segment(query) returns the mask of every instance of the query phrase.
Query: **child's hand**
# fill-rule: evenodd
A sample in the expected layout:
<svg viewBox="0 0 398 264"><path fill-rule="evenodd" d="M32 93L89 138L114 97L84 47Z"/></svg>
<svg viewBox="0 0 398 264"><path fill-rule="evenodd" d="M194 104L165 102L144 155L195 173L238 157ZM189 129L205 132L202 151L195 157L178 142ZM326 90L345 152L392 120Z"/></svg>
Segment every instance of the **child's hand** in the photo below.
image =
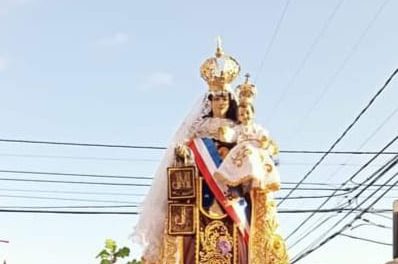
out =
<svg viewBox="0 0 398 264"><path fill-rule="evenodd" d="M218 152L221 158L224 160L227 155L228 155L229 151L229 149L227 147L223 146L218 148Z"/></svg>

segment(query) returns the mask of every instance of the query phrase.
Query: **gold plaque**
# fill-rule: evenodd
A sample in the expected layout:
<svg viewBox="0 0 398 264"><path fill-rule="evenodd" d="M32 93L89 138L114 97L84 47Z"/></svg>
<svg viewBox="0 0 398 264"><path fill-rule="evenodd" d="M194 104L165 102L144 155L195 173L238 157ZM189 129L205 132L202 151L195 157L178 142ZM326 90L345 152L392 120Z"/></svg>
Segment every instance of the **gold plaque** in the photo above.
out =
<svg viewBox="0 0 398 264"><path fill-rule="evenodd" d="M169 220L168 227L169 235L189 235L195 233L194 227L195 227L194 223L195 213L195 206L192 204L176 204L170 203L168 210L169 215L168 216L168 222Z"/></svg>
<svg viewBox="0 0 398 264"><path fill-rule="evenodd" d="M189 166L185 167L168 167L168 196L169 200L180 199L184 199L195 198L195 182L196 170L194 166Z"/></svg>

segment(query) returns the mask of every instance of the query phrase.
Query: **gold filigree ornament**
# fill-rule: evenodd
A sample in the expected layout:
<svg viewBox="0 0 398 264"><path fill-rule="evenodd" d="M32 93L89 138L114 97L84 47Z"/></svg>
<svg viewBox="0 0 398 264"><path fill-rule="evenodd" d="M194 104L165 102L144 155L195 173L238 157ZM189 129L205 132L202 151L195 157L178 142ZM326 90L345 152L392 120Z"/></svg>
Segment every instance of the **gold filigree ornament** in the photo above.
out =
<svg viewBox="0 0 398 264"><path fill-rule="evenodd" d="M201 65L200 70L201 76L208 84L210 92L216 93L221 92L229 91L230 82L231 84L240 73L240 66L236 59L230 56L225 54L222 48L221 44L221 40L222 39L218 38L217 45L217 49L214 57L209 58Z"/></svg>
<svg viewBox="0 0 398 264"><path fill-rule="evenodd" d="M284 240L283 239L280 235L273 233L270 237L266 247L266 251L268 252L267 260L268 259L267 263L274 264L289 264L289 260Z"/></svg>
<svg viewBox="0 0 398 264"><path fill-rule="evenodd" d="M243 160L247 157L253 153L252 150L245 145L244 144L232 158L233 164L237 167L239 168L242 167L243 163Z"/></svg>
<svg viewBox="0 0 398 264"><path fill-rule="evenodd" d="M271 173L273 170L273 165L269 163L265 163L267 164L264 164L264 169L268 172L266 173Z"/></svg>
<svg viewBox="0 0 398 264"><path fill-rule="evenodd" d="M204 230L200 232L200 241L202 249L199 254L199 263L206 264L230 264L233 256L232 252L233 250L233 240L232 236L228 233L228 229L222 221L216 220L207 225Z"/></svg>
<svg viewBox="0 0 398 264"><path fill-rule="evenodd" d="M263 135L265 136L262 136L259 140L260 147L263 149L267 149L269 147L270 143L270 141L267 136Z"/></svg>

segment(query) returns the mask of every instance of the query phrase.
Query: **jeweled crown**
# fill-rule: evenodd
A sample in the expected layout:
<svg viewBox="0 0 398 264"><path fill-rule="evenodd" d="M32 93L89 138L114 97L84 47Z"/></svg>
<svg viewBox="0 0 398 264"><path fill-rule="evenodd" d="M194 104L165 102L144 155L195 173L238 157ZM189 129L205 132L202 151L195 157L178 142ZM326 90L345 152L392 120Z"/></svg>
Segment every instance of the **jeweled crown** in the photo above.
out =
<svg viewBox="0 0 398 264"><path fill-rule="evenodd" d="M246 78L244 83L237 86L235 93L238 96L240 103L253 103L254 98L257 92L256 86L249 81L250 76L248 73L245 75L245 79Z"/></svg>
<svg viewBox="0 0 398 264"><path fill-rule="evenodd" d="M236 59L230 56L225 54L222 48L220 38L218 38L216 52L214 57L209 58L201 65L200 69L201 77L208 83L209 89L212 92L228 91L231 83L236 79L240 72L240 66Z"/></svg>

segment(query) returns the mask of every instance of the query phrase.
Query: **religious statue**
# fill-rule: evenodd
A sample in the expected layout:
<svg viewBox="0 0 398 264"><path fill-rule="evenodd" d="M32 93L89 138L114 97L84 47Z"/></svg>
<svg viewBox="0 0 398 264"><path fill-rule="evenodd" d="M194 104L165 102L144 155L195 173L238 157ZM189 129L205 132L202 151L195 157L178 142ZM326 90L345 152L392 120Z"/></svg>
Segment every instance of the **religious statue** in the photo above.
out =
<svg viewBox="0 0 398 264"><path fill-rule="evenodd" d="M206 60L202 65L200 70L202 78L208 83L208 90L186 118L176 133L157 171L151 188L144 202L133 236L143 247L143 263L152 264L289 264L284 240L277 232L278 223L273 192L279 190L280 184L277 163L278 148L267 131L254 121L254 97L257 93L255 85L250 83L248 74L244 83L238 86L235 92L229 87L240 73L240 66L234 58L225 54L219 40L215 56Z"/></svg>

